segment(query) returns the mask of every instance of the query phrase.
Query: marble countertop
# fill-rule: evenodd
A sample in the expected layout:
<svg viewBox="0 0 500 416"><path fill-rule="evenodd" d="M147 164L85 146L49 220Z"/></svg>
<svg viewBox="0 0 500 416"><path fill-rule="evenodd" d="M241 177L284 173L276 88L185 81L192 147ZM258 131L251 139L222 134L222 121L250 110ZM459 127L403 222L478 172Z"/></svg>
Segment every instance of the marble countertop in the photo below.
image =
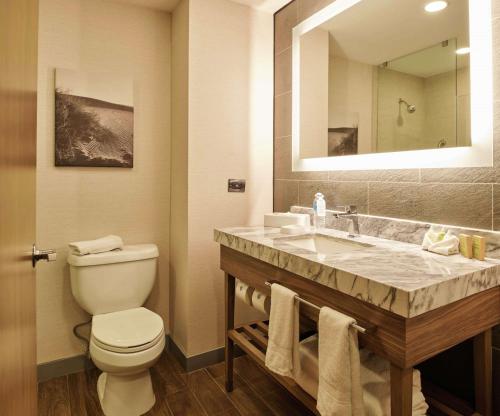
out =
<svg viewBox="0 0 500 416"><path fill-rule="evenodd" d="M371 246L356 250L324 255L291 245L286 241L297 237L280 233L280 228L258 227L214 229L214 240L220 244L329 287L405 317L413 317L480 292L500 285L500 260L488 258L484 261L468 259L460 255L443 256L422 250L419 245L369 236L361 236L353 241ZM320 234L338 238L348 239L346 232L330 229L323 229Z"/></svg>

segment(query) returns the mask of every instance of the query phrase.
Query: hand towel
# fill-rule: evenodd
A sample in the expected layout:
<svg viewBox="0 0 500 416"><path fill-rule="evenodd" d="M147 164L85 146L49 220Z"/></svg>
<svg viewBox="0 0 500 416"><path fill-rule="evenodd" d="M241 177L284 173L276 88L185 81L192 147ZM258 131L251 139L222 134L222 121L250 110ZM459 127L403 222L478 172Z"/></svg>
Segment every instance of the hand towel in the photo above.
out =
<svg viewBox="0 0 500 416"><path fill-rule="evenodd" d="M108 236L94 240L82 241L69 243L69 247L74 254L79 255L95 254L123 248L123 242L121 238L117 236L113 235L108 235Z"/></svg>
<svg viewBox="0 0 500 416"><path fill-rule="evenodd" d="M429 246L440 241L444 238L445 234L444 228L441 226L436 225L432 225L425 235L422 243L422 247L424 250L428 250Z"/></svg>
<svg viewBox="0 0 500 416"><path fill-rule="evenodd" d="M363 397L361 385L360 368L360 360L357 335L356 331L351 325L356 320L341 313L324 306L320 311L318 324L319 338L318 356L319 372L317 408L322 416L359 416L364 415Z"/></svg>
<svg viewBox="0 0 500 416"><path fill-rule="evenodd" d="M378 356L366 349L361 349L360 354L361 370L360 370L363 393L363 397L365 416L387 416L391 414L390 409L390 363L386 360ZM317 399L318 383L318 336L314 335L300 342L299 348L301 365L299 374L296 376L295 380L300 387L313 397ZM421 390L421 376L419 370L413 370L413 405L412 416L425 416L428 409L427 404Z"/></svg>
<svg viewBox="0 0 500 416"><path fill-rule="evenodd" d="M283 376L294 377L294 372L298 371L299 367L299 353L298 349L299 341L299 305L295 298L297 294L285 287L278 284L272 284L271 289L271 305L268 336L268 345L265 360L265 365L272 371Z"/></svg>
<svg viewBox="0 0 500 416"><path fill-rule="evenodd" d="M453 235L451 231L448 231L445 235L442 240L436 242L429 245L427 249L428 251L443 255L448 255L457 254L459 251L459 239L457 236Z"/></svg>

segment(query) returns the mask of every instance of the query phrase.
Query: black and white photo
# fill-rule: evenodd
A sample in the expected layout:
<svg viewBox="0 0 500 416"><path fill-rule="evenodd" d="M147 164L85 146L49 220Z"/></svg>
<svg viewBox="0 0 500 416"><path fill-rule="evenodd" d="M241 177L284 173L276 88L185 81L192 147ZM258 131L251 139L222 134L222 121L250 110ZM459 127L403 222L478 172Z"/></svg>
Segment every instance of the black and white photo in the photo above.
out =
<svg viewBox="0 0 500 416"><path fill-rule="evenodd" d="M91 73L61 69L56 69L55 112L55 166L119 167L133 168L134 107L133 106L133 83L131 78L126 75L111 73Z"/></svg>

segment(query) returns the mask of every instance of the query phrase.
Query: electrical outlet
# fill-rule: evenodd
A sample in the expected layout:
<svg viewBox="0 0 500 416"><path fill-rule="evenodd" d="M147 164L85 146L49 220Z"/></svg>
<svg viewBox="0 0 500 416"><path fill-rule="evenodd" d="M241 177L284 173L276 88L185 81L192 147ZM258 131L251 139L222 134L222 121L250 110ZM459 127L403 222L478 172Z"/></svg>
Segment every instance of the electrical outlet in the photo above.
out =
<svg viewBox="0 0 500 416"><path fill-rule="evenodd" d="M246 180L244 179L228 179L228 192L245 192Z"/></svg>

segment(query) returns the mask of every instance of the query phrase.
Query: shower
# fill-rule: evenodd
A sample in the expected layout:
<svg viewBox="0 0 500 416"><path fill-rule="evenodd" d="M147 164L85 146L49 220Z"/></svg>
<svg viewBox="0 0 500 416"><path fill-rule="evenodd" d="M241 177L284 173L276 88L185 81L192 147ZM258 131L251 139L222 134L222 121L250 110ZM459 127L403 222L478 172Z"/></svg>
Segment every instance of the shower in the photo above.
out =
<svg viewBox="0 0 500 416"><path fill-rule="evenodd" d="M406 105L407 112L411 114L415 112L416 110L416 106L412 104L410 104L405 100L401 98L400 97L399 102L400 106L402 103Z"/></svg>

